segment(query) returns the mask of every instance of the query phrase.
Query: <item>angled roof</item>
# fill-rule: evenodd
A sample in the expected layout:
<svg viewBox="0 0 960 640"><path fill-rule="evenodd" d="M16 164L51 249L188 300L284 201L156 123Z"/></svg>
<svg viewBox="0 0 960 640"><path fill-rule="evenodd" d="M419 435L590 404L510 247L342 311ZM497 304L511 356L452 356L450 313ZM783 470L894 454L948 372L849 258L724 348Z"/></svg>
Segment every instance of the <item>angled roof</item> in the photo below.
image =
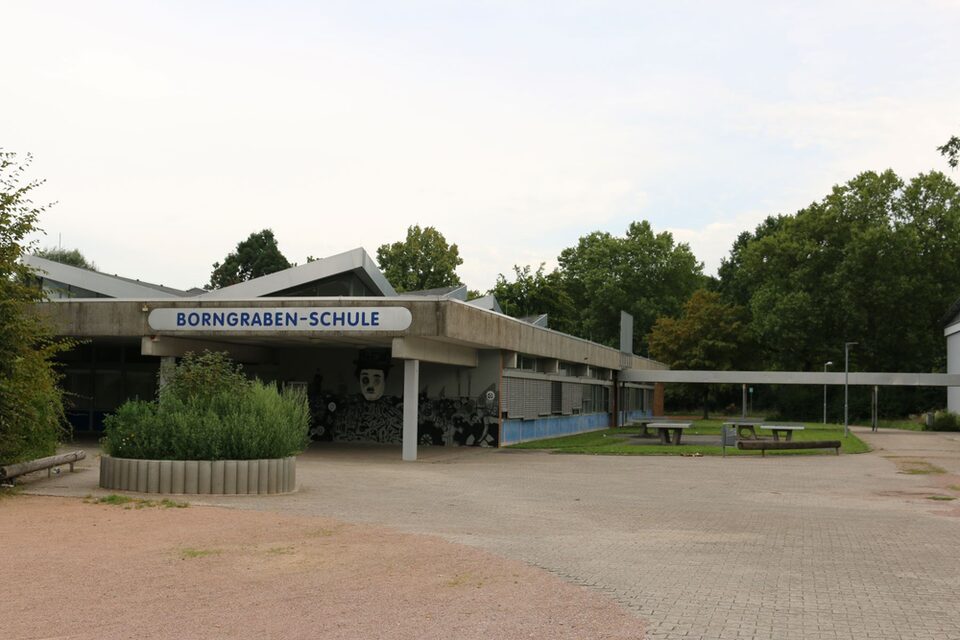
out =
<svg viewBox="0 0 960 640"><path fill-rule="evenodd" d="M138 280L111 275L88 269L71 266L36 256L26 255L22 257L22 262L33 269L41 278L94 292L107 297L116 298L128 298L187 297L191 294L181 290Z"/></svg>
<svg viewBox="0 0 960 640"><path fill-rule="evenodd" d="M204 293L196 297L201 300L222 299L243 299L263 297L347 272L353 272L372 290L382 296L397 296L396 292L364 249L358 248L352 250L296 266L240 283Z"/></svg>
<svg viewBox="0 0 960 640"><path fill-rule="evenodd" d="M960 298L958 298L951 306L941 319L941 321L944 326L948 326L958 322L960 322Z"/></svg>
<svg viewBox="0 0 960 640"><path fill-rule="evenodd" d="M422 296L431 297L435 296L444 299L457 299L466 302L468 289L466 285L455 285L455 286L436 288L432 289L402 292L404 296Z"/></svg>
<svg viewBox="0 0 960 640"><path fill-rule="evenodd" d="M542 314L520 317L519 320L538 326L546 328L549 328L548 323L548 314Z"/></svg>
<svg viewBox="0 0 960 640"><path fill-rule="evenodd" d="M503 313L499 304L493 294L488 294L484 296L466 301L466 304L483 309L494 311L498 313Z"/></svg>

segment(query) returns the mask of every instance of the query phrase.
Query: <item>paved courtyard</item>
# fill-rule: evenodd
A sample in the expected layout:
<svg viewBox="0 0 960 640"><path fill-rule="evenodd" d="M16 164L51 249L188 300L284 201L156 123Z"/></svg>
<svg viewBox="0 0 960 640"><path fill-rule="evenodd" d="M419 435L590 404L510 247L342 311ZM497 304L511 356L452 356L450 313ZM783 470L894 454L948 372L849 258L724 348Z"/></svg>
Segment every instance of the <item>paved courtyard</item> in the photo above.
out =
<svg viewBox="0 0 960 640"><path fill-rule="evenodd" d="M316 447L303 456L298 466L298 494L266 498L212 498L201 502L226 506L335 517L346 521L381 524L406 532L431 534L521 560L608 595L648 622L648 638L664 640L699 638L816 639L960 639L960 502L930 500L929 496L960 497L960 434L859 432L876 449L870 454L752 458L606 457L556 455L532 451L421 448L421 461L403 464L395 447ZM62 495L96 493L94 469L84 473L31 483L29 491ZM907 473L934 470L931 464L947 473Z"/></svg>

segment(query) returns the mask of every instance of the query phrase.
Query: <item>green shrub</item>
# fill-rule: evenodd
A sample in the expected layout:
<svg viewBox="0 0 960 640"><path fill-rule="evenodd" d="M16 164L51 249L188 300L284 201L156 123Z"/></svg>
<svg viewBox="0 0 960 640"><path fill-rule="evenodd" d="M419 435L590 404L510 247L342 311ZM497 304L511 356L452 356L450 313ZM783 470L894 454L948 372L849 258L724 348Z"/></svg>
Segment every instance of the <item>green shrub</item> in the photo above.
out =
<svg viewBox="0 0 960 640"><path fill-rule="evenodd" d="M286 390L280 394L273 385L244 379L240 369L221 354L207 353L199 356L188 354L173 372L164 372L170 379L155 402L129 401L105 419L104 451L110 455L125 458L186 460L256 459L285 457L303 451L308 441L309 413L306 395L301 390Z"/></svg>
<svg viewBox="0 0 960 640"><path fill-rule="evenodd" d="M242 393L251 383L244 374L240 365L233 363L225 353L205 351L200 354L188 352L175 367L170 367L161 372L166 381L160 399L174 397L183 400L193 397L211 398L221 393Z"/></svg>
<svg viewBox="0 0 960 640"><path fill-rule="evenodd" d="M70 434L63 413L62 392L58 385L59 375L51 365L52 353L63 349L62 343L51 343L37 348L26 347L0 370L0 464L21 462L54 454L59 441Z"/></svg>
<svg viewBox="0 0 960 640"><path fill-rule="evenodd" d="M932 426L925 427L925 430L940 431L960 431L960 414L947 411L936 411Z"/></svg>
<svg viewBox="0 0 960 640"><path fill-rule="evenodd" d="M53 454L60 438L67 432L62 403L63 395L57 384L60 376L54 365L54 355L71 347L71 341L55 340L50 326L36 313L33 305L44 300L43 292L36 284L35 274L20 259L34 246L28 239L39 231L36 221L45 208L34 205L30 197L31 191L42 183L35 181L23 181L23 175L30 163L30 155L23 159L0 148L0 464L19 462Z"/></svg>

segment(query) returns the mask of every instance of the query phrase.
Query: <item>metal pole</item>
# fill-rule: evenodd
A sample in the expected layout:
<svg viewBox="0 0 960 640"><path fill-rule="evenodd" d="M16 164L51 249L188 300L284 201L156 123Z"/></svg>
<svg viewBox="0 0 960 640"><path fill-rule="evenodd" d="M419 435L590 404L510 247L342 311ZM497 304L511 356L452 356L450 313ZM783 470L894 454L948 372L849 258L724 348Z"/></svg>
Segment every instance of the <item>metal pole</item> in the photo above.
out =
<svg viewBox="0 0 960 640"><path fill-rule="evenodd" d="M859 343L855 342L845 342L845 368L844 391L844 435L845 437L849 435L849 420L848 409L849 405L848 392L849 368L849 348Z"/></svg>
<svg viewBox="0 0 960 640"><path fill-rule="evenodd" d="M823 424L825 425L827 421L827 384L823 384ZM826 373L827 367L833 365L832 361L829 361L824 364L824 373Z"/></svg>
<svg viewBox="0 0 960 640"><path fill-rule="evenodd" d="M742 386L742 417L745 418L747 417L747 385L745 382Z"/></svg>

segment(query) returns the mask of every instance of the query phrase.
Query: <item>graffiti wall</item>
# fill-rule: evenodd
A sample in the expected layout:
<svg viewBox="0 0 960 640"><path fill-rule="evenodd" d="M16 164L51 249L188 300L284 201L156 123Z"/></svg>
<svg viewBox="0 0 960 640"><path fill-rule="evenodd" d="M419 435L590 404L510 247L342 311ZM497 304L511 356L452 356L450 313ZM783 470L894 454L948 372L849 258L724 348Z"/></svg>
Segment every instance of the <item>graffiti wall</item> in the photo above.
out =
<svg viewBox="0 0 960 640"><path fill-rule="evenodd" d="M369 401L370 394L357 394L345 395L320 393L311 398L313 417L311 435L314 439L343 442L402 443L403 401L397 396L381 395ZM422 394L419 398L418 441L423 445L472 446L496 447L498 443L497 398L495 386L491 385L475 398L429 398Z"/></svg>

